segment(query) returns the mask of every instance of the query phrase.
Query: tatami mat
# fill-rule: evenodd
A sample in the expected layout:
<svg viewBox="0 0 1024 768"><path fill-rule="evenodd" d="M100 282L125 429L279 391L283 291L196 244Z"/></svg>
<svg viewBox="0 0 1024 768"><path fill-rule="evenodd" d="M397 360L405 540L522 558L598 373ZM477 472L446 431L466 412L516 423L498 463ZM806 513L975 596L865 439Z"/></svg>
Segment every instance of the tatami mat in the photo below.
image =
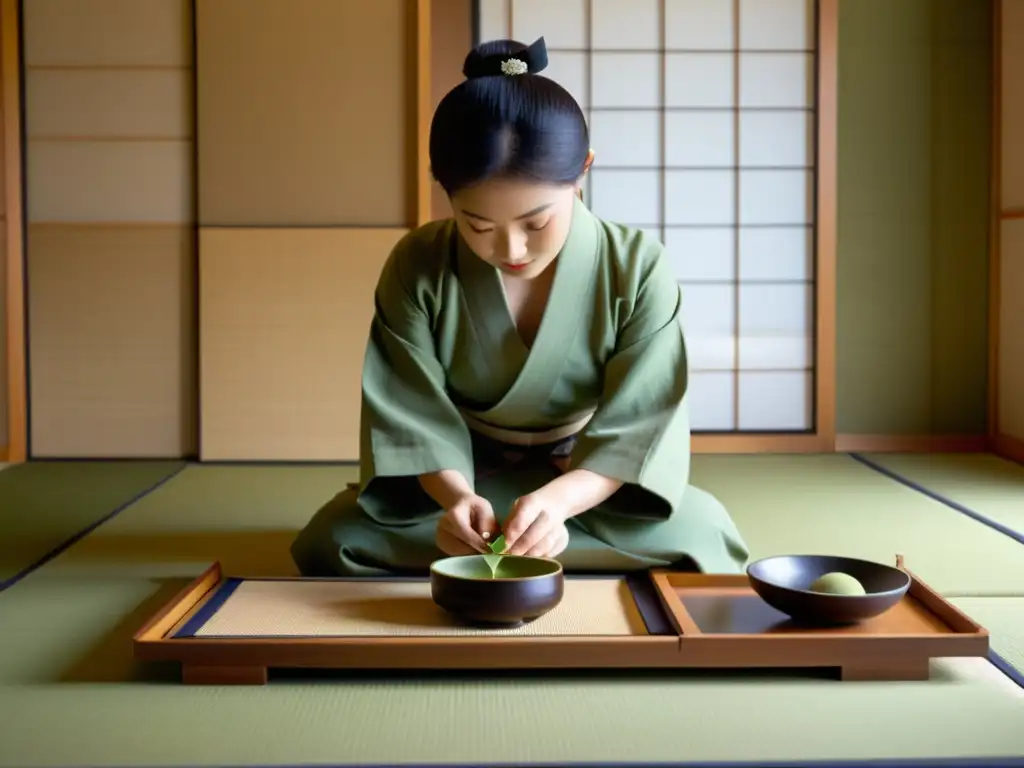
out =
<svg viewBox="0 0 1024 768"><path fill-rule="evenodd" d="M991 647L1013 670L1006 670L1024 688L1024 598L971 598L951 598L954 604L991 632Z"/></svg>
<svg viewBox="0 0 1024 768"><path fill-rule="evenodd" d="M1014 533L1024 542L1024 467L991 454L975 453L971 454L863 454L864 458L916 485L920 486L978 514Z"/></svg>
<svg viewBox="0 0 1024 768"><path fill-rule="evenodd" d="M142 462L34 462L10 466L0 473L0 588L61 546L167 479L184 466L183 462L168 461Z"/></svg>
<svg viewBox="0 0 1024 768"><path fill-rule="evenodd" d="M750 761L935 756L1003 756L1024 754L1024 692L982 660L935 664L935 679L922 683L853 683L744 674L691 674L678 679L666 676L554 677L509 679L273 681L268 687L186 687L170 679L171 670L133 666L130 660L130 634L182 585L166 576L195 574L199 567L164 563L135 568L74 564L66 554L0 596L0 711L0 766L112 765L269 765L441 763L480 766L497 763L525 766L539 762Z"/></svg>
<svg viewBox="0 0 1024 768"><path fill-rule="evenodd" d="M357 477L356 468L344 466L308 465L274 466L191 465L171 481L133 505L126 513L117 516L74 550L73 557L91 562L115 563L120 562L171 561L201 563L219 560L227 571L248 575L278 575L295 573L288 549L295 535L318 508Z"/></svg>
<svg viewBox="0 0 1024 768"><path fill-rule="evenodd" d="M472 765L577 762L847 760L851 759L1024 755L1024 691L984 659L936 662L933 680L923 683L842 683L789 676L706 673L659 680L648 676L436 680L276 681L264 688L186 687L176 682L174 668L134 665L129 636L191 577L216 558L230 571L254 575L292 572L286 546L314 510L355 476L351 468L191 466L0 595L0 757L0 766L218 765L435 763ZM697 456L692 481L719 496L729 507L758 557L782 551L838 552L891 562L897 552L934 587L949 594L1008 594L1024 583L1024 546L844 456ZM1020 602L958 598L958 604L993 629L995 648L1012 658L1018 623L1002 607Z"/></svg>

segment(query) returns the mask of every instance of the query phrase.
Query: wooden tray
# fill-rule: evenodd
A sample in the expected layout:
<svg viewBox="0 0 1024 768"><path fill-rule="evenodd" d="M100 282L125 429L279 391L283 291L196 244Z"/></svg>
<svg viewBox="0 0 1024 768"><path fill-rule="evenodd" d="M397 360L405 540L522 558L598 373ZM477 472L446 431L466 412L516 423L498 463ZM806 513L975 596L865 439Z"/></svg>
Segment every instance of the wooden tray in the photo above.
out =
<svg viewBox="0 0 1024 768"><path fill-rule="evenodd" d="M556 610L516 630L462 628L431 601L428 578L363 579L227 578L217 562L165 605L133 638L136 659L180 662L184 683L266 684L268 668L499 670L573 668L830 668L845 680L927 680L930 658L987 655L988 632L942 598L911 573L912 585L904 599L885 614L855 627L820 629L798 628L754 594L745 575L729 576L682 573L661 570L621 576L566 576L565 596Z"/></svg>

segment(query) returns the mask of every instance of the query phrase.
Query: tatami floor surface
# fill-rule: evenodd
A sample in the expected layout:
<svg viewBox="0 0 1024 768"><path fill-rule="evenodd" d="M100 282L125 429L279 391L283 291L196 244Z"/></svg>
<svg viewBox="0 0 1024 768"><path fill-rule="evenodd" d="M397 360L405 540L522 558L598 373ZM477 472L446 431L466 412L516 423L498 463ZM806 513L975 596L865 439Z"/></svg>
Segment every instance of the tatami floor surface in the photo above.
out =
<svg viewBox="0 0 1024 768"><path fill-rule="evenodd" d="M351 467L182 465L175 462L55 462L14 466L0 476L0 766L211 766L440 764L481 766L586 763L695 763L936 758L1024 758L1024 689L1012 678L1024 670L1024 545L1010 533L1023 529L1024 469L991 457L865 457L889 475L850 456L695 456L692 481L723 499L758 557L780 552L833 552L892 562L899 552L912 570L991 630L1002 669L986 660L938 660L929 682L844 684L797 675L711 674L523 677L519 679L277 679L265 688L191 688L176 682L173 669L133 664L129 636L188 579L217 559L229 571L245 575L291 574L287 544L313 511L355 475Z"/></svg>

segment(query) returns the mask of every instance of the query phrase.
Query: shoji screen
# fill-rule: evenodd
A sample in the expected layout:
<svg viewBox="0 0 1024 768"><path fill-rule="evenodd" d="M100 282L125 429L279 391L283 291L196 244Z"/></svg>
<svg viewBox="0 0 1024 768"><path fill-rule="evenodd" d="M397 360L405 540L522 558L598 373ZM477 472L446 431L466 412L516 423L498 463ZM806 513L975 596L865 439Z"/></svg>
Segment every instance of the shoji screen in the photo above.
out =
<svg viewBox="0 0 1024 768"><path fill-rule="evenodd" d="M23 3L24 113L26 165L31 454L35 457L158 457L187 455L194 449L194 298L191 3L186 0L31 0Z"/></svg>
<svg viewBox="0 0 1024 768"><path fill-rule="evenodd" d="M999 184L997 205L998 217L998 261L995 267L998 314L997 387L998 392L996 433L1002 438L1002 451L1024 462L1024 145L1021 138L1024 134L1024 0L1002 0L999 5L999 79L997 129L1000 135L998 172Z"/></svg>
<svg viewBox="0 0 1024 768"><path fill-rule="evenodd" d="M684 291L685 317L690 353L693 428L699 432L800 432L814 430L815 306L815 137L816 33L815 2L805 0L479 0L479 40L510 37L528 43L544 35L550 53L547 74L573 93L588 114L596 160L584 194L597 215L651 230L663 238Z"/></svg>

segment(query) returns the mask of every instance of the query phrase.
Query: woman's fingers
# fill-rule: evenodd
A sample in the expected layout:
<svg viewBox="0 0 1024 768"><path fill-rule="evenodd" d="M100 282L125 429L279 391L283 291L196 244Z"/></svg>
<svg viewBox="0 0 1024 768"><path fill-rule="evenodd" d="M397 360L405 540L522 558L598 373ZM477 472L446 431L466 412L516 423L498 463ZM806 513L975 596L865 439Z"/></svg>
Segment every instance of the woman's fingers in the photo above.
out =
<svg viewBox="0 0 1024 768"><path fill-rule="evenodd" d="M494 541L500 533L500 528L491 506L486 500L481 499L472 505L470 512L470 528L480 536L488 548L490 543ZM484 533L488 534L487 539L482 538Z"/></svg>
<svg viewBox="0 0 1024 768"><path fill-rule="evenodd" d="M505 524L504 532L508 554L522 554L522 548L516 546L535 521L541 507L528 496L519 498L514 503Z"/></svg>
<svg viewBox="0 0 1024 768"><path fill-rule="evenodd" d="M535 510L530 510L529 515L531 519L527 527L522 532L512 538L512 543L509 547L507 553L514 555L523 555L529 551L546 537L559 523L547 512L543 509ZM515 521L522 524L525 516L521 514ZM505 539L509 538L508 532Z"/></svg>
<svg viewBox="0 0 1024 768"><path fill-rule="evenodd" d="M551 530L524 554L531 557L541 557L552 558L564 551L568 544L568 531L565 525L558 525Z"/></svg>
<svg viewBox="0 0 1024 768"><path fill-rule="evenodd" d="M438 527L436 538L436 543L439 549L446 554L452 556L476 554L479 551L475 549L452 532L449 526L444 525L445 519L442 520Z"/></svg>
<svg viewBox="0 0 1024 768"><path fill-rule="evenodd" d="M471 500L468 499L460 502L445 514L441 523L447 525L447 530L471 548L475 552L484 552L488 550L487 544L474 524L475 519L479 517L482 509L490 510L490 506L482 499Z"/></svg>

